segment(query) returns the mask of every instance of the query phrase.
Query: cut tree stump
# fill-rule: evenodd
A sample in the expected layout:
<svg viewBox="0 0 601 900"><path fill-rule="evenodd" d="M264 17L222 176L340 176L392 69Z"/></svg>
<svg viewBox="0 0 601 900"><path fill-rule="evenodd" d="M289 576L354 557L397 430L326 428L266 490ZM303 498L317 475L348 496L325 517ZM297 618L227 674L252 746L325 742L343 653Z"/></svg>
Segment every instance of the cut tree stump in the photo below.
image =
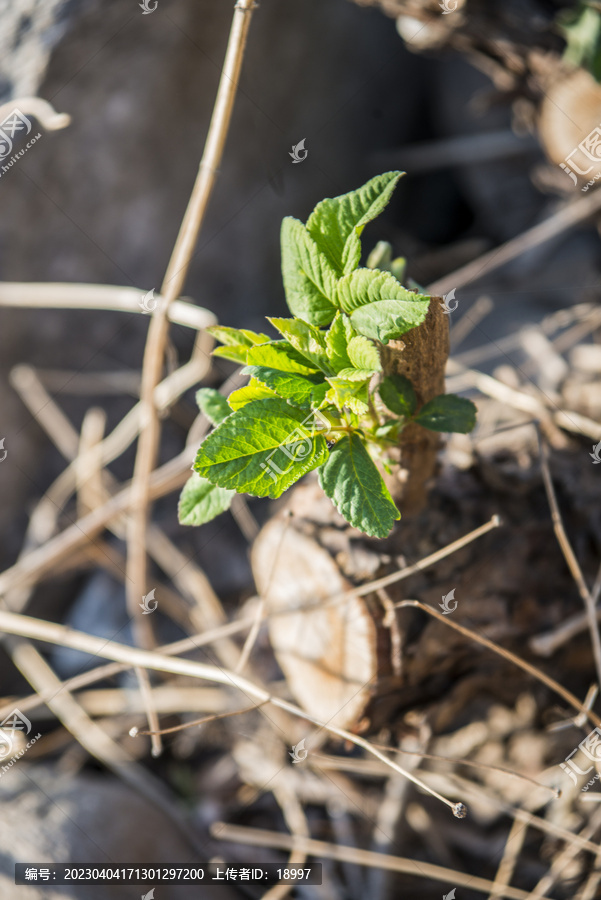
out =
<svg viewBox="0 0 601 900"><path fill-rule="evenodd" d="M387 615L379 596L351 597L330 605L325 602L353 588L341 568L358 582L374 576L382 561L359 532L348 526L311 476L289 492L284 510L266 524L253 544L252 566L257 589L267 606L271 645L294 698L308 712L320 720L360 732L372 727L386 709L386 697L393 699L401 684L400 638L393 610ZM444 391L444 373L449 350L449 324L438 297L432 297L425 323L381 349L384 374L405 375L412 383L420 406ZM403 515L420 511L425 505L428 487L437 468L437 455L441 442L439 434L413 424L404 429L399 447L400 464L386 482ZM361 572L372 558L372 572Z"/></svg>
<svg viewBox="0 0 601 900"><path fill-rule="evenodd" d="M252 554L252 565L258 590L267 607L271 645L293 695L300 705L318 719L343 728L354 728L363 720L375 692L394 675L391 659L392 639L390 629L383 624L384 611L376 597L359 598L352 597L328 606L325 601L353 588L330 554L312 535L303 532L310 530L308 521L290 514L290 507L319 505L321 490L315 482L298 487L288 508L267 523L255 542Z"/></svg>

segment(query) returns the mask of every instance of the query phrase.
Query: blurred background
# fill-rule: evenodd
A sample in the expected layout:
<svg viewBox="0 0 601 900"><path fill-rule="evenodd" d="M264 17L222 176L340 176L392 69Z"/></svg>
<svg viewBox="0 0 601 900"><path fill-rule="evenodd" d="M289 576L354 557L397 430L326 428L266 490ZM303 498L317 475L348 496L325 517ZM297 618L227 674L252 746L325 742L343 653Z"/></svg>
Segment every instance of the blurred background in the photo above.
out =
<svg viewBox="0 0 601 900"><path fill-rule="evenodd" d="M451 348L460 368L449 368L450 390L477 392L467 367L547 406L561 462L562 495L592 582L601 546L599 471L586 458L592 441L601 441L601 368L599 300L601 201L587 182L601 166L601 6L549 0L306 0L284 3L262 0L253 18L225 156L183 293L191 302L214 313L221 324L263 330L264 316L287 314L280 272L279 230L284 215L305 220L318 200L354 189L379 172L399 168L407 172L387 210L363 235L366 254L381 239L407 260L408 277L441 295L456 291ZM135 0L8 0L0 3L0 105L37 95L71 117L69 128L47 132L0 180L0 281L108 284L159 290L198 168L223 63L233 5L213 0L160 0L152 15L144 15ZM149 318L138 313L26 308L4 304L0 290L0 430L10 462L0 463L0 560L3 570L17 559L34 505L65 468L65 461L15 388L15 366L35 366L40 379L77 431L92 403L106 410L108 434L136 402ZM582 609L581 602L558 554L531 437L497 442L490 452L460 440L449 443L443 497L390 559L415 559L491 516L504 501L515 532L490 564L493 547L462 560L478 582L471 611L477 617L487 601L486 632L521 642ZM81 791L90 799L83 830L111 832L113 848L130 840L130 857L187 853L135 795L121 808L118 783L58 728L44 748L59 766L24 775L24 766L0 783L11 812L0 825L2 846L16 839L16 858L60 859L90 849L40 797L49 792L79 824ZM574 731L553 752L545 742L550 708L557 720L569 712L551 705L538 715L533 692L522 695L520 676L501 687L517 698L501 728L486 697L499 672L485 664L480 683L466 692L468 709L437 710L436 730L467 729L434 751L462 756L478 745L472 727L486 719L491 748L511 743L507 756L493 748L485 759L533 774L556 763L583 738ZM156 504L156 522L201 569L229 612L255 597L248 537L232 518L185 531L177 522L175 494ZM34 590L27 613L131 642L121 582L104 571L74 565L73 570L51 575ZM245 771L247 747L225 752L229 736L217 730L205 748L183 737L167 764L145 761L188 805L204 829L231 810L237 767ZM445 829L428 839L432 815L413 802L407 820L390 826L409 855L495 878L491 854L502 858L507 822L481 813L491 831L456 844ZM435 632L435 666L428 640L416 651L407 705L434 700L469 669L472 654L463 648L459 663L446 662L447 638ZM331 805L315 819L338 842L383 849L348 822L364 801L368 822L376 821L382 797L374 788L371 769L357 788L346 806L314 785L318 802ZM354 887L352 865L317 892L292 893L303 900L395 896L399 883L363 873ZM180 453L196 412L193 389L176 402L163 422L160 463ZM557 668L581 698L594 679L590 646L583 635L579 653L573 647ZM548 837L533 845L517 880L528 891L564 846ZM482 420L490 431L516 422L497 408L508 399L482 380ZM572 898L587 868L574 851L565 881L537 897ZM167 365L182 365L193 350L193 331L172 325ZM2 695L16 698L32 689L1 650ZM566 808L548 818L563 829L593 828L583 841L598 840L599 823ZM48 657L62 679L89 664L70 651L56 649ZM417 897L442 897L443 882L418 880L400 883ZM123 483L131 477L135 444L111 464L111 473ZM218 388L236 367L217 358L203 383ZM258 667L266 680L282 679L263 637ZM250 823L283 828L264 798ZM140 895L98 888L79 895L89 900ZM235 798L248 806L257 799L250 776ZM166 619L161 633L165 643L187 632ZM249 503L261 526L272 513L269 504ZM578 900L595 900L598 880L586 882ZM99 374L118 372L119 389L103 387ZM565 410L585 418L565 427L557 416ZM302 140L308 156L294 164L290 151ZM21 888L13 895L35 900L35 888ZM550 218L556 224L546 235L534 229ZM524 421L536 417L525 400L520 408ZM576 329L557 345L557 327ZM483 896L466 886L456 900ZM574 179L563 169L569 156L577 167ZM71 508L60 520L65 527L78 517ZM427 583L434 603L440 594L439 584ZM185 888L156 897L188 897ZM511 242L504 256L486 255ZM210 791L230 791L227 803ZM113 733L126 740L124 722Z"/></svg>
<svg viewBox="0 0 601 900"><path fill-rule="evenodd" d="M443 17L437 3L355 4L346 0L304 0L302 4L264 2L254 21L223 167L185 289L194 302L216 313L223 324L261 328L263 316L285 312L279 265L279 226L285 214L304 220L319 198L348 191L382 170L399 167L408 171L387 212L366 231L365 248L379 239L391 240L396 254L408 257L410 276L425 285L535 224L558 199L533 182L533 172L546 161L536 130L550 75L531 74L529 56L556 53L554 77L561 80L560 54L565 43L555 22L563 2L477 3ZM132 0L52 2L15 1L2 7L0 23L0 101L36 93L73 118L69 128L48 134L1 181L0 263L4 281L57 281L120 284L148 290L160 284L197 169L218 82L232 12L226 3L172 0L145 16ZM26 503L46 488L61 466L7 383L9 370L18 362L82 372L140 368L147 322L136 314L0 309L3 429L23 464L2 487L3 562L13 559L24 530ZM464 309L480 293L494 291L495 310L486 321L489 340L583 297L597 279L598 241L592 228L589 233L566 234L460 294ZM591 110L564 97L557 111L561 126L579 119L583 137L589 132ZM192 336L175 326L171 337L179 355L189 354ZM62 393L69 412L81 416L83 408L71 382ZM114 396L107 408L110 428L124 413L128 400ZM296 166L287 154L303 138L308 157ZM556 182L568 193L574 186L555 164ZM132 463L125 455L121 475ZM471 342L483 339L477 328Z"/></svg>

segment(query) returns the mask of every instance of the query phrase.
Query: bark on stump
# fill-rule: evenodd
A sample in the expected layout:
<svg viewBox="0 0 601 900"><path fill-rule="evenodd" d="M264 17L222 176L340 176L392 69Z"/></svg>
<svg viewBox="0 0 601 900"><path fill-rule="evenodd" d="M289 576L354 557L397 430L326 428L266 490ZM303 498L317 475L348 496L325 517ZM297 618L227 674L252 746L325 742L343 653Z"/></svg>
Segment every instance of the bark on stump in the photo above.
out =
<svg viewBox="0 0 601 900"><path fill-rule="evenodd" d="M395 374L403 375L411 381L417 397L418 407L444 392L445 368L449 353L449 329L448 316L441 307L441 298L433 297L424 323L406 334L401 340L391 342L382 348L382 361L385 375ZM439 434L412 423L402 432L400 444L400 459L401 467L395 477L387 481L389 488L402 513L409 514L419 511L425 504L427 497L427 485L436 472L437 454L442 443Z"/></svg>

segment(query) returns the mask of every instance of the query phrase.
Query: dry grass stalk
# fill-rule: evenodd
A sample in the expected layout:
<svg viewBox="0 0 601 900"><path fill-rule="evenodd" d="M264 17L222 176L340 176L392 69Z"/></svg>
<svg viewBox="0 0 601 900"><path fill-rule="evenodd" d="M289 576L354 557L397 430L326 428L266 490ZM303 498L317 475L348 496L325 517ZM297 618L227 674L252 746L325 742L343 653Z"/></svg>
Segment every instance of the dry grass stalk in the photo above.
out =
<svg viewBox="0 0 601 900"><path fill-rule="evenodd" d="M278 832L221 823L216 823L211 829L213 837L220 840L246 844L253 846L285 850L290 850L294 842L310 856L352 863L420 877L468 888L473 891L488 893L495 887L495 883L489 880L444 867L406 858L363 850L359 848L336 845L327 842L304 838L295 838ZM497 896L515 900L527 900L531 896L528 892L506 885L497 884L496 889L501 891Z"/></svg>
<svg viewBox="0 0 601 900"><path fill-rule="evenodd" d="M581 569L567 536L557 501L548 462L548 450L541 437L539 429L537 428L540 461L544 484L550 508L554 531L571 574L576 584L585 607L595 662L598 688L601 688L601 642L595 609L596 601L587 586Z"/></svg>
<svg viewBox="0 0 601 900"><path fill-rule="evenodd" d="M503 895L503 886L511 882L524 842L527 833L528 827L515 818L510 829L499 866L494 881L493 888L489 896L488 900L493 900L495 898Z"/></svg>
<svg viewBox="0 0 601 900"><path fill-rule="evenodd" d="M601 194L594 192L585 197L577 200L561 208L547 219L498 247L484 254L475 260L447 275L427 287L430 293L443 295L453 289L458 289L486 275L510 261L518 258L523 254L557 237L566 231L594 216L601 210Z"/></svg>
<svg viewBox="0 0 601 900"><path fill-rule="evenodd" d="M139 437L131 491L127 538L127 570L126 597L136 643L149 649L155 643L150 619L138 615L138 605L147 588L146 534L151 499L150 480L156 461L161 432L159 415L154 403L155 390L160 381L169 326L168 311L172 302L180 295L220 165L233 109L252 12L255 6L254 0L239 0L235 8L225 61L199 171L171 257L162 287L163 301L151 317L143 361L140 399L142 410L142 425ZM156 731L157 722L153 716L149 723L151 731Z"/></svg>
<svg viewBox="0 0 601 900"><path fill-rule="evenodd" d="M556 681L548 676L539 669L492 641L463 626L451 621L446 617L428 605L416 600L405 600L397 603L395 608L411 607L418 608L444 623L449 627L485 646L519 667L544 684L560 696L581 713L595 726L601 726L601 719L583 704L569 691Z"/></svg>
<svg viewBox="0 0 601 900"><path fill-rule="evenodd" d="M199 853L202 845L171 799L161 783L143 767L137 764L133 757L88 716L69 692L62 690L62 685L51 668L35 648L26 641L11 640L8 644L13 662L37 691L52 695L45 702L86 751L152 803L164 811L187 841Z"/></svg>
<svg viewBox="0 0 601 900"><path fill-rule="evenodd" d="M548 892L552 890L564 870L574 859L580 850L577 844L573 843L564 848L561 853L554 858L549 871L538 883L529 896L534 900L539 900L548 895ZM591 817L589 822L583 830L581 836L587 840L591 840L594 836L601 826L601 809L598 809Z"/></svg>
<svg viewBox="0 0 601 900"><path fill-rule="evenodd" d="M233 622L209 632L194 635L177 642L157 648L158 651L168 656L192 651L203 646L241 632L252 626L252 619ZM64 682L59 682L59 690L67 690L71 692L99 681L112 677L131 668L129 664L117 663L109 663L80 674L69 679ZM18 699L19 709L24 712L36 709L54 696L54 689L41 691ZM0 720L5 717L14 709L15 703L10 700L0 707ZM154 690L160 691L161 687Z"/></svg>
<svg viewBox="0 0 601 900"><path fill-rule="evenodd" d="M263 703L268 702L292 715L306 720L329 733L361 747L401 775L407 778L449 807L457 818L464 818L466 811L463 804L451 801L429 788L420 780L389 759L367 740L346 730L321 722L294 705L272 695L263 688L232 672L211 665L183 659L171 659L154 651L147 651L92 636L58 624L0 610L0 629L8 633L58 644L137 667L183 675L216 682L239 690Z"/></svg>

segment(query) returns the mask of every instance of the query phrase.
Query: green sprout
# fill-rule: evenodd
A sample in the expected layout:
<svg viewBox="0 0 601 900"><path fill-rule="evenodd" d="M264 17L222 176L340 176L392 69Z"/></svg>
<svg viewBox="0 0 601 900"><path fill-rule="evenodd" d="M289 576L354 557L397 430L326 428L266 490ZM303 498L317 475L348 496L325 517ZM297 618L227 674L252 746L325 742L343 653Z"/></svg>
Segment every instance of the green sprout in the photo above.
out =
<svg viewBox="0 0 601 900"><path fill-rule="evenodd" d="M318 203L305 224L290 216L283 220L281 235L283 281L291 318L268 318L280 336L276 339L245 329L218 326L208 329L222 345L213 354L243 364L250 383L225 397L208 387L197 392L198 406L215 427L199 447L192 476L183 489L179 506L181 524L201 525L228 509L235 492L275 499L308 472L317 468L321 487L347 522L371 537L386 538L400 515L377 465L390 471L390 452L409 423L416 423L431 431L468 433L475 425L476 407L468 399L441 394L419 408L413 387L407 377L382 374L381 348L424 322L431 297L403 287L398 278L404 271L404 260L392 260L384 244L361 268L361 234L365 226L384 210L403 172L389 172L374 178L355 191ZM379 257L383 269L373 266Z"/></svg>

